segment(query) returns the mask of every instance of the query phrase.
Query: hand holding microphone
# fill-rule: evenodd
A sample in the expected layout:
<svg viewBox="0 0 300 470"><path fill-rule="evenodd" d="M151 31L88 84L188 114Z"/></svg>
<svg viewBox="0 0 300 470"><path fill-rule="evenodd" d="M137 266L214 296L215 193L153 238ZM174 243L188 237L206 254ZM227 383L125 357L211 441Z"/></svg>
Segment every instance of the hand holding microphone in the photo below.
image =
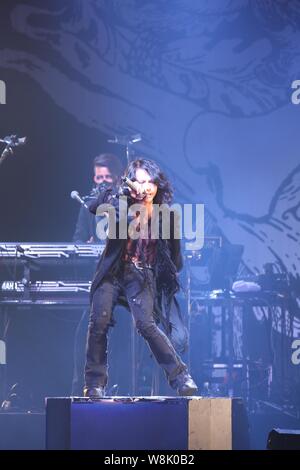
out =
<svg viewBox="0 0 300 470"><path fill-rule="evenodd" d="M135 199L139 200L143 200L146 196L147 195L144 191L141 184L135 181L136 182L131 181L130 179L125 176L126 177L122 177L122 181L127 185L130 190L130 195Z"/></svg>

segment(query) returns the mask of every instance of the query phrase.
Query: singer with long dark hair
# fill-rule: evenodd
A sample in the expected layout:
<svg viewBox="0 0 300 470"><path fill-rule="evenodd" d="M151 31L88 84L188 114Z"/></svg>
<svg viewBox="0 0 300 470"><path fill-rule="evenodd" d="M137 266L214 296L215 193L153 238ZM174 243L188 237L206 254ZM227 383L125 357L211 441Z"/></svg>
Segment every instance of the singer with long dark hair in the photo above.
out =
<svg viewBox="0 0 300 470"><path fill-rule="evenodd" d="M148 236L121 238L117 227L117 238L107 238L106 247L100 259L91 289L91 308L87 342L84 395L93 398L103 397L108 378L107 373L107 339L109 328L113 324L112 316L115 305L125 297L138 331L147 342L157 362L163 369L170 385L180 395L194 395L198 389L188 372L186 366L177 354L171 341L172 325L170 321L170 310L175 308L179 316L181 315L175 296L178 289L177 275L182 266L182 260L180 250L180 240L175 237L175 214L170 208L170 235L168 239L162 236L161 224L159 228L159 236L151 238L151 222L154 205L169 204L172 199L171 185L156 163L150 160L139 159L130 163L125 174L131 183L128 200L129 206L138 202L143 210L135 214L137 231L141 226L140 213L146 214ZM107 202L117 209L116 223L120 225L120 215L118 211L118 203L122 189L112 186L99 194L98 200L90 205L91 212L96 214L98 206ZM159 322L163 325L166 335L159 326Z"/></svg>

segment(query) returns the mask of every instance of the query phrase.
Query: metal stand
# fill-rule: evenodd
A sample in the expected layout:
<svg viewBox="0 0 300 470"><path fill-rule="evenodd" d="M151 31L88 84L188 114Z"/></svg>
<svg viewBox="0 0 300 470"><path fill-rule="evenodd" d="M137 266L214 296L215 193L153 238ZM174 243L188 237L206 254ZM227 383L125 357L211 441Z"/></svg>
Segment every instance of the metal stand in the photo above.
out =
<svg viewBox="0 0 300 470"><path fill-rule="evenodd" d="M137 346L137 340L135 328L134 324L134 320L132 317L131 330L131 366L132 370L131 379L131 393L134 397L137 393L137 376L136 372L137 360L136 356Z"/></svg>
<svg viewBox="0 0 300 470"><path fill-rule="evenodd" d="M15 135L11 135L13 136L8 136L3 139L0 139L0 142L6 144L6 146L1 155L0 160L0 167L4 161L9 155L13 155L13 148L14 148L20 145L24 145L26 142L26 137L20 138L19 138Z"/></svg>
<svg viewBox="0 0 300 470"><path fill-rule="evenodd" d="M189 257L186 257L186 261L187 283L187 324L188 338L188 342L187 361L188 369L190 372L191 366L191 358L190 343L191 323L191 276L190 261Z"/></svg>
<svg viewBox="0 0 300 470"><path fill-rule="evenodd" d="M125 146L126 152L127 164L129 164L132 159L133 155L132 145L141 141L142 141L142 139L141 134L134 134L136 135L132 135L122 136L120 137L114 136L114 139L108 139L108 142Z"/></svg>
<svg viewBox="0 0 300 470"><path fill-rule="evenodd" d="M12 147L6 146L4 150L1 155L0 160L0 166L2 165L4 161L9 155L13 155L13 152L11 148ZM0 142L3 142L1 139Z"/></svg>
<svg viewBox="0 0 300 470"><path fill-rule="evenodd" d="M8 390L7 383L7 373L6 350L6 343L7 331L9 324L9 319L7 309L7 307L0 307L0 322L1 326L0 335L1 348L0 369L0 403L2 403L6 396Z"/></svg>

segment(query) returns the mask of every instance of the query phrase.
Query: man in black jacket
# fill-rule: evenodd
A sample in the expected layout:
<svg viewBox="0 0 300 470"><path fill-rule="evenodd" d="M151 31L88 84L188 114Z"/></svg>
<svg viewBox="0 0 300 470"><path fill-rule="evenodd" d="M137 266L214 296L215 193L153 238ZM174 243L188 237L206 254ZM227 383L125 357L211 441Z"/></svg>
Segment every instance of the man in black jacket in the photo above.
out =
<svg viewBox="0 0 300 470"><path fill-rule="evenodd" d="M104 153L95 158L93 163L94 173L93 179L94 185L89 196L85 198L86 203L95 199L98 195L99 189L105 185L109 185L116 184L122 172L122 165L119 159L114 154ZM99 242L96 233L96 223L95 216L87 209L83 206L81 206L78 217L74 234L72 239L74 243L94 243Z"/></svg>
<svg viewBox="0 0 300 470"><path fill-rule="evenodd" d="M122 223L119 194L113 187L100 192L98 199L90 204L91 213L99 213L99 207L104 204L109 205L115 210L116 236L107 238L105 249L100 259L91 289L91 307L87 346L84 395L93 398L98 398L104 396L107 379L107 339L109 327L113 325L113 310L116 304L123 302L128 306L134 318L136 328L146 341L158 363L163 369L172 388L176 389L179 395L194 395L197 391L197 387L187 371L187 367L177 354L169 338L172 330L170 318L171 309L175 307L179 316L180 312L174 295L178 288L177 274L182 265L180 250L180 241L175 236L175 214L170 210L170 235L168 240L162 236L160 223L159 238L151 236L151 221L153 216L154 204L158 206L165 205L171 201L172 193L169 182L156 164L152 161L139 159L130 163L126 175L134 185L134 190L130 190L130 205L139 201L141 210L130 218L126 216L126 227L134 221L138 231L143 232L146 223L147 236L132 237L128 236L120 237ZM166 335L158 326L159 321L163 324ZM145 214L147 219L142 220Z"/></svg>

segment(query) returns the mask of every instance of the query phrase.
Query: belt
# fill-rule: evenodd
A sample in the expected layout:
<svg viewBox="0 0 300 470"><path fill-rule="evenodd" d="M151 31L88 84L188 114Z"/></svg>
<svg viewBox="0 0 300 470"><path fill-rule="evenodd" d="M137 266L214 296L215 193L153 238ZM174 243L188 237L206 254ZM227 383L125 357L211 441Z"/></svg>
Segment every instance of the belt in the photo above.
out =
<svg viewBox="0 0 300 470"><path fill-rule="evenodd" d="M153 266L150 264L140 262L142 261L131 259L133 258L129 258L125 261L132 263L137 269L141 270L146 268L147 269L153 269Z"/></svg>

